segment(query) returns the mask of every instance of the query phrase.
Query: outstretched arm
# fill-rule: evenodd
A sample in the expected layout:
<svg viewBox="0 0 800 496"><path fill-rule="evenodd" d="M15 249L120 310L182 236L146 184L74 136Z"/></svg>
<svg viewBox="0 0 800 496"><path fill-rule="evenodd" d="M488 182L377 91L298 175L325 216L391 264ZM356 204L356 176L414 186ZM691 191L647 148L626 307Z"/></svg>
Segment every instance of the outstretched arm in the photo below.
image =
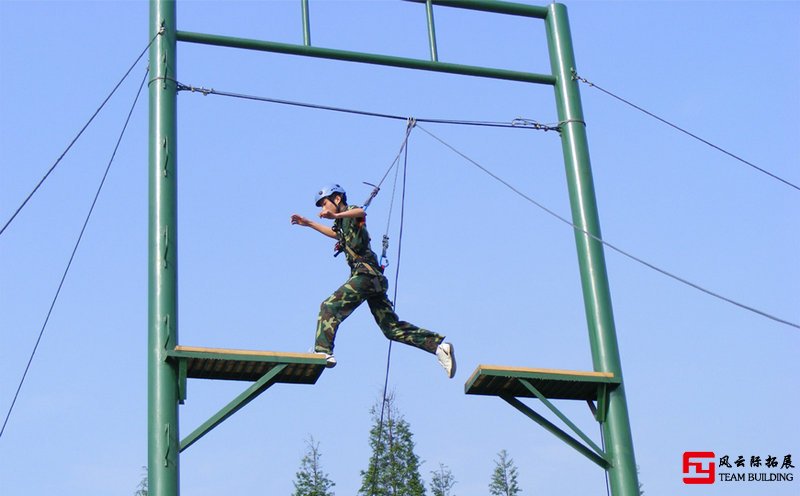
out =
<svg viewBox="0 0 800 496"><path fill-rule="evenodd" d="M291 217L291 223L294 225L298 225L311 228L322 234L334 239L337 238L336 234L330 227L317 223L297 214L293 214Z"/></svg>
<svg viewBox="0 0 800 496"><path fill-rule="evenodd" d="M357 207L359 208L354 208L337 213L330 210L324 209L320 212L319 216L323 218L333 219L346 218L361 218L366 216L366 212L363 208Z"/></svg>

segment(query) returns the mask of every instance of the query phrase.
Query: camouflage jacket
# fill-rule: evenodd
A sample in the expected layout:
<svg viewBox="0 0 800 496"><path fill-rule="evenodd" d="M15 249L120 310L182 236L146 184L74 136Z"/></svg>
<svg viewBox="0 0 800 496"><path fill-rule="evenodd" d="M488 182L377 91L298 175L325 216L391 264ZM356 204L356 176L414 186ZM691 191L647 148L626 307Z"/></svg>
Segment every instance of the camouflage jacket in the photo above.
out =
<svg viewBox="0 0 800 496"><path fill-rule="evenodd" d="M338 242L336 247L337 253L343 251L353 274L367 274L376 275L382 273L376 254L370 248L370 237L366 227L366 217L360 218L344 218L335 220L333 228L337 236ZM347 210L362 208L357 206L349 206Z"/></svg>

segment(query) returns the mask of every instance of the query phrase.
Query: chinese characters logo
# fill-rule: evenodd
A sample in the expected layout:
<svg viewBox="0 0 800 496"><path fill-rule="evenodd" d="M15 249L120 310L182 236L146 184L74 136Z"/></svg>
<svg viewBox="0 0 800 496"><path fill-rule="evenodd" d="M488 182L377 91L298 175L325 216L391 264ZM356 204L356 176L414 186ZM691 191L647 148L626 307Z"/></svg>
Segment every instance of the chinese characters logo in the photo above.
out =
<svg viewBox="0 0 800 496"><path fill-rule="evenodd" d="M750 455L749 460L743 455L734 456L724 455L718 458L714 451L689 451L683 453L682 469L684 484L713 484L717 482L793 482L793 471L792 454L784 455L780 464L780 458L770 454L762 458L760 455Z"/></svg>

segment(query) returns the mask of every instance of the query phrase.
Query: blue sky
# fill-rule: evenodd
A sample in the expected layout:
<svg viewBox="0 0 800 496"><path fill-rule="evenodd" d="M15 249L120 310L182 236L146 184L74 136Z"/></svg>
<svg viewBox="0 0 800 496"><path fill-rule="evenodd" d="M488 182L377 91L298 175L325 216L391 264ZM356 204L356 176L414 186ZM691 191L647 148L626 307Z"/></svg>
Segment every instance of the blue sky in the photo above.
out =
<svg viewBox="0 0 800 496"><path fill-rule="evenodd" d="M390 383L413 430L426 481L441 462L452 469L458 496L486 494L496 453L505 448L518 466L523 494L599 494L606 487L601 470L497 398L464 396L463 385L478 364L588 370L592 369L572 230L522 199L417 129L410 138L405 230L397 306L400 317L446 335L457 346L459 373L448 381L433 357L408 347L394 346ZM315 215L312 196L321 184L339 181L360 202L391 163L403 137L405 123L183 93L179 95L179 341L186 345L306 352L311 347L318 306L348 275L343 259L333 259L329 240L289 224L290 214ZM133 494L146 461L147 219L147 105L142 99L135 112L0 444L0 485L6 494ZM800 456L797 395L800 331L714 299L607 250L606 256L640 478L648 494L797 495L799 482L766 485L733 483L694 487L681 484L682 452L705 450L732 456ZM796 323L800 322L798 192L584 85L581 90L604 239L638 256L713 291ZM800 184L800 57L800 2L607 2L568 2L579 75L792 182ZM0 7L0 221L8 219L149 41L147 2L1 2ZM367 310L360 309L342 325L337 342L338 368L324 373L316 386L276 385L181 456L183 494L289 494L309 435L321 443L322 462L341 495L355 494L368 461L369 409L381 395L387 344ZM502 121L523 118L557 121L550 87L182 44L178 47L178 81L221 90L418 117ZM144 60L0 240L0 410L5 415L143 72ZM554 211L570 215L559 136L552 132L429 125L424 127ZM423 7L403 2L311 2L313 45L424 58L428 53ZM436 8L439 60L539 72L550 70L542 22ZM178 2L179 29L302 44L299 2L185 2ZM180 429L185 435L245 388L245 384L191 381ZM386 187L370 208L369 223L376 250L385 227L392 194ZM585 405L558 405L597 440L597 429ZM395 251L399 218L396 208L389 234Z"/></svg>

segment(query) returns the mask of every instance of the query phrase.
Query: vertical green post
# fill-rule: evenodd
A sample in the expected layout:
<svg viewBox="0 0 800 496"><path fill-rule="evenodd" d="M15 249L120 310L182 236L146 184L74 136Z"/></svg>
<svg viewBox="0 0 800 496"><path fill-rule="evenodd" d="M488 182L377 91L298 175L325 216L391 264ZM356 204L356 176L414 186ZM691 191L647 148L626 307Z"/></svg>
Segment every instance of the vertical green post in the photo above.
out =
<svg viewBox="0 0 800 496"><path fill-rule="evenodd" d="M175 366L167 360L167 352L173 349L177 342L177 280L176 95L175 73L176 67L176 8L174 0L150 0L150 37L160 34L152 45L149 54L150 80L149 91L149 174L148 329L148 473L150 494L154 496L178 496L179 490L178 378Z"/></svg>
<svg viewBox="0 0 800 496"><path fill-rule="evenodd" d="M311 44L309 10L309 5L308 0L301 0L301 12L302 18L303 34L304 46L310 46Z"/></svg>
<svg viewBox="0 0 800 496"><path fill-rule="evenodd" d="M584 232L601 238L600 227L593 182L583 113L577 81L572 77L576 67L566 7L562 4L550 4L546 24L552 71L556 79L555 90L559 121L563 122L561 136L573 219L573 223L585 232L576 230L575 235L593 363L595 371L611 372L622 381L622 370L615 328L603 247L601 243ZM638 496L639 492L634 452L623 382L610 393L606 420L602 426L606 449L611 466L608 470L612 493L616 496Z"/></svg>
<svg viewBox="0 0 800 496"><path fill-rule="evenodd" d="M426 0L426 14L428 27L429 43L431 56L431 60L435 62L438 61L438 53L436 39L434 17L433 9L432 0Z"/></svg>

